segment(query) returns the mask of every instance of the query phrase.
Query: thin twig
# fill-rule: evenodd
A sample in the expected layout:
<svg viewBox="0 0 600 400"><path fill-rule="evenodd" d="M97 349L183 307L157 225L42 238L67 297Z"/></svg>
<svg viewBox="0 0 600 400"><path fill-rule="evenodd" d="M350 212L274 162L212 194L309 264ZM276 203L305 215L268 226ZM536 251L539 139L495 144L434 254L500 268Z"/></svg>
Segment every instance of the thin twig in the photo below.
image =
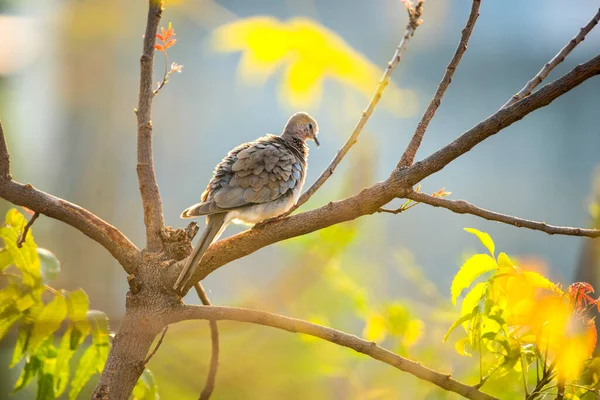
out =
<svg viewBox="0 0 600 400"><path fill-rule="evenodd" d="M353 145L356 143L361 132L366 123L372 114L390 80L392 73L400 62L410 39L414 34L416 29L420 23L420 18L422 14L423 1L419 0L412 12L409 11L409 21L406 27L405 33L396 49L383 74L367 107L363 112L359 120L351 134L343 146L338 151L334 158L310 188L303 193L296 204L286 213L282 217L290 214L309 200L312 195L317 191L334 172L337 167Z"/></svg>
<svg viewBox="0 0 600 400"><path fill-rule="evenodd" d="M471 10L465 27L462 31L462 35L457 48L452 58L447 67L444 75L438 86L436 91L421 119L408 145L397 166L399 168L412 165L415 157L428 126L441 103L443 97L452 80L452 78L467 48L468 43L478 17L481 0L473 0Z"/></svg>
<svg viewBox="0 0 600 400"><path fill-rule="evenodd" d="M487 210L476 206L463 200L451 200L432 196L422 193L412 192L404 197L419 202L428 204L432 206L444 208L459 214L469 214L483 218L487 220L500 222L518 227L541 231L551 235L558 234L562 235L577 236L593 238L600 237L600 230L558 226L550 225L543 222L537 222Z"/></svg>
<svg viewBox="0 0 600 400"><path fill-rule="evenodd" d="M492 400L494 397L484 393L473 387L460 382L454 379L448 374L439 373L424 366L419 363L400 356L379 346L375 343L364 340L350 334L306 321L257 310L219 306L205 306L183 305L169 313L169 324L185 320L197 319L220 320L232 320L268 326L284 330L290 332L301 333L320 338L338 345L349 348L383 362L428 382L469 399L484 400Z"/></svg>
<svg viewBox="0 0 600 400"><path fill-rule="evenodd" d="M12 180L10 168L10 155L8 150L4 132L2 122L0 119L0 179L8 181Z"/></svg>
<svg viewBox="0 0 600 400"><path fill-rule="evenodd" d="M210 320L209 323L211 334L211 357L209 370L204 387L198 400L208 400L214 390L219 359L219 336L217 324L216 320ZM196 292L204 306L213 306L207 294L202 285L199 282L194 285Z"/></svg>
<svg viewBox="0 0 600 400"><path fill-rule="evenodd" d="M155 347L151 353L147 356L144 362L144 365L148 365L147 364L150 360L156 353L161 345L166 335L168 329L168 325L163 328L162 333Z"/></svg>
<svg viewBox="0 0 600 400"><path fill-rule="evenodd" d="M29 221L28 221L23 230L16 243L16 244L18 248L22 248L23 243L26 239L27 234L30 228L38 217L40 216L39 212L35 211L33 215Z"/></svg>
<svg viewBox="0 0 600 400"><path fill-rule="evenodd" d="M564 377L559 377L557 387L557 393L556 400L562 400L564 399L565 389L565 381Z"/></svg>
<svg viewBox="0 0 600 400"><path fill-rule="evenodd" d="M600 7L598 11L595 15L588 23L588 24L581 28L578 34L572 39L548 62L542 68L517 94L513 95L509 101L504 104L501 108L505 108L530 95L533 91L549 74L556 66L563 62L568 55L578 44L584 40L586 36L600 21Z"/></svg>
<svg viewBox="0 0 600 400"><path fill-rule="evenodd" d="M164 86L167 82L169 69L168 68L168 58L166 50L166 48L164 52L163 50L164 58L164 64L165 62L164 69L164 73L162 81L159 83L158 87L154 91L154 93L155 97Z"/></svg>
<svg viewBox="0 0 600 400"><path fill-rule="evenodd" d="M406 211L406 209L402 207L401 207L397 209L392 209L380 208L376 211L379 213L388 213L396 215Z"/></svg>
<svg viewBox="0 0 600 400"><path fill-rule="evenodd" d="M138 179L144 213L144 221L146 228L146 236L147 250L154 252L162 250L161 231L164 227L164 221L161 198L155 174L152 150L152 101L154 97L153 84L153 70L156 35L162 12L163 1L149 0L149 5L146 29L143 41L143 53L140 60L141 71L137 115L137 169Z"/></svg>

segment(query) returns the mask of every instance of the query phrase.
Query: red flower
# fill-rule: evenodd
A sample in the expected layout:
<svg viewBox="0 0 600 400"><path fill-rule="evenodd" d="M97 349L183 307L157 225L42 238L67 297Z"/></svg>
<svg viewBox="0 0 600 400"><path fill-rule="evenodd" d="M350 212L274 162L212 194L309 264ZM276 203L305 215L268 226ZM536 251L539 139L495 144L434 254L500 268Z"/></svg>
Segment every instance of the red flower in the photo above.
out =
<svg viewBox="0 0 600 400"><path fill-rule="evenodd" d="M583 311L588 305L593 305L598 306L600 311L600 306L599 301L590 296L591 293L594 293L594 288L589 283L585 282L578 282L570 285L567 290L567 293L576 311L579 312Z"/></svg>

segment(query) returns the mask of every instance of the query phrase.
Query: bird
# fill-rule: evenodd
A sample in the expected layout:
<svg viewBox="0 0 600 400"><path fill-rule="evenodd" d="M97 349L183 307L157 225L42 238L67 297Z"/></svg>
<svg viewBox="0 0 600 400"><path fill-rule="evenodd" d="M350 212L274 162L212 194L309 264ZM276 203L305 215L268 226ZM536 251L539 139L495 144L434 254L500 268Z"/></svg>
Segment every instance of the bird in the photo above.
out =
<svg viewBox="0 0 600 400"><path fill-rule="evenodd" d="M254 141L244 143L231 150L223 160L216 166L213 175L201 197L201 202L186 208L180 216L184 219L206 216L206 227L198 243L193 250L173 287L177 291L181 291L187 284L209 246L218 239L230 222L252 225L284 214L297 203L306 177L308 153L307 141L312 139L319 148L317 136L319 130L316 120L305 112L297 112L290 117L280 135L269 134Z"/></svg>

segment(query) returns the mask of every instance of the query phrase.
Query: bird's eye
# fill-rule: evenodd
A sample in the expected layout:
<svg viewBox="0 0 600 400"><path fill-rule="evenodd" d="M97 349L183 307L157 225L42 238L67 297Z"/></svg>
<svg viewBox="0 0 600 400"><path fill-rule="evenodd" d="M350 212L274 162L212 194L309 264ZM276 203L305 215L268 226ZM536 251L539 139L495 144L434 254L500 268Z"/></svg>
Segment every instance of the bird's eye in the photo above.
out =
<svg viewBox="0 0 600 400"><path fill-rule="evenodd" d="M311 131L313 130L313 124L311 123L309 123L308 126Z"/></svg>

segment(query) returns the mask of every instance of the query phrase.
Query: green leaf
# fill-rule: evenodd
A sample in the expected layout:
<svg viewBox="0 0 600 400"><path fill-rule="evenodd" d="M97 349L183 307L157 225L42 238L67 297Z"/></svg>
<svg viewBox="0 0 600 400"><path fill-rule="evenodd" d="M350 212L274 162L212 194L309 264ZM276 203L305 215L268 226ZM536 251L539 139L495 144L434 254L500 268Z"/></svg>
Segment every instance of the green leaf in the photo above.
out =
<svg viewBox="0 0 600 400"><path fill-rule="evenodd" d="M466 347L470 342L470 338L466 337L459 340L455 343L455 348L458 354L459 354L463 356L471 356L471 354L470 353L466 351Z"/></svg>
<svg viewBox="0 0 600 400"><path fill-rule="evenodd" d="M411 317L409 312L403 304L395 303L387 306L386 309L387 319L389 323L389 328L391 333L395 335L403 335L406 333Z"/></svg>
<svg viewBox="0 0 600 400"><path fill-rule="evenodd" d="M444 337L443 341L446 342L452 332L459 326L464 323L469 321L472 317L472 313L467 314L463 315L451 325Z"/></svg>
<svg viewBox="0 0 600 400"><path fill-rule="evenodd" d="M54 390L57 397L63 393L68 383L70 371L69 362L74 352L71 347L71 336L74 328L72 324L64 333L58 350L57 359L54 375L55 375Z"/></svg>
<svg viewBox="0 0 600 400"><path fill-rule="evenodd" d="M109 333L109 323L108 316L104 313L100 311L95 310L91 310L87 312L87 319L89 320L92 330L92 342L97 345L109 343L108 335Z"/></svg>
<svg viewBox="0 0 600 400"><path fill-rule="evenodd" d="M92 345L87 348L79 361L79 363L72 380L69 392L69 400L75 400L81 390L93 375L98 372L101 372L108 356L108 352L99 351L102 346Z"/></svg>
<svg viewBox="0 0 600 400"><path fill-rule="evenodd" d="M72 321L78 321L85 320L86 318L89 307L89 300L87 295L82 289L78 289L68 294L66 298L67 302L67 312L68 318Z"/></svg>
<svg viewBox="0 0 600 400"><path fill-rule="evenodd" d="M475 254L465 262L458 272L455 276L451 285L452 304L456 305L456 301L463 289L468 288L475 279L485 273L497 269L497 265L495 260L487 254Z"/></svg>
<svg viewBox="0 0 600 400"><path fill-rule="evenodd" d="M0 339L2 339L7 333L14 323L15 323L21 318L21 314L12 307L5 310L4 312L0 313Z"/></svg>
<svg viewBox="0 0 600 400"><path fill-rule="evenodd" d="M151 371L146 368L142 374L136 385L133 390L132 395L132 400L160 400L160 397L158 393L158 388L155 381L154 377Z"/></svg>
<svg viewBox="0 0 600 400"><path fill-rule="evenodd" d="M37 393L36 400L55 400L54 383L54 375L46 373L42 373L38 375L38 380Z"/></svg>
<svg viewBox="0 0 600 400"><path fill-rule="evenodd" d="M32 232L29 232L22 247L18 248L16 244L27 222L23 215L19 213L16 209L10 209L7 214L4 226L0 230L0 238L2 238L5 244L5 248L9 253L15 265L22 273L23 284L29 287L35 287L40 285L40 263L38 255L36 251L37 247L34 241Z"/></svg>
<svg viewBox="0 0 600 400"><path fill-rule="evenodd" d="M29 384L37 374L41 370L42 364L41 360L35 356L33 356L27 359L24 367L17 381L14 386L13 393L18 391L24 388L29 385Z"/></svg>
<svg viewBox="0 0 600 400"><path fill-rule="evenodd" d="M476 235L483 245L487 248L490 253L492 257L495 257L495 247L494 243L489 234L485 233L473 228L464 228L464 230L472 234Z"/></svg>
<svg viewBox="0 0 600 400"><path fill-rule="evenodd" d="M61 323L65 318L67 314L67 307L65 299L61 295L56 295L54 299L43 308L34 323L30 340L30 346L33 352L48 336L53 334L60 326Z"/></svg>
<svg viewBox="0 0 600 400"><path fill-rule="evenodd" d="M58 351L56 365L54 373L55 378L54 383L55 384L54 389L56 397L59 397L65 390L68 384L70 372L70 367L69 363L77 347L83 343L85 339L89 334L90 330L89 324L86 320L70 324L63 336Z"/></svg>
<svg viewBox="0 0 600 400"><path fill-rule="evenodd" d="M0 271L2 271L7 267L12 264L13 264L13 260L11 255L9 251L5 248L1 248L3 249L0 249Z"/></svg>
<svg viewBox="0 0 600 400"><path fill-rule="evenodd" d="M41 248L37 248L37 252L40 262L41 277L43 283L47 283L55 279L58 274L61 270L61 266L60 262L54 254L50 251L46 249Z"/></svg>
<svg viewBox="0 0 600 400"><path fill-rule="evenodd" d="M12 285L7 286L7 287L0 291L0 314L10 307L14 305L21 296L19 291L17 287Z"/></svg>
<svg viewBox="0 0 600 400"><path fill-rule="evenodd" d="M53 337L48 337L44 342L39 351L42 362L42 367L38 374L37 396L35 400L53 400L56 398L54 388L55 386L54 381L55 375L54 375L57 359L57 351L53 344Z"/></svg>
<svg viewBox="0 0 600 400"><path fill-rule="evenodd" d="M485 282L481 282L476 285L468 292L463 301L461 307L461 314L465 315L466 314L472 315L474 318L479 312L479 303L484 297L486 293L487 289L487 285Z"/></svg>
<svg viewBox="0 0 600 400"><path fill-rule="evenodd" d="M20 327L13 355L10 366L12 369L16 364L20 362L27 350L32 330L30 324L22 324Z"/></svg>
<svg viewBox="0 0 600 400"><path fill-rule="evenodd" d="M27 293L16 300L15 305L15 306L19 312L23 312L27 310L37 303L37 299L35 298L33 293Z"/></svg>

